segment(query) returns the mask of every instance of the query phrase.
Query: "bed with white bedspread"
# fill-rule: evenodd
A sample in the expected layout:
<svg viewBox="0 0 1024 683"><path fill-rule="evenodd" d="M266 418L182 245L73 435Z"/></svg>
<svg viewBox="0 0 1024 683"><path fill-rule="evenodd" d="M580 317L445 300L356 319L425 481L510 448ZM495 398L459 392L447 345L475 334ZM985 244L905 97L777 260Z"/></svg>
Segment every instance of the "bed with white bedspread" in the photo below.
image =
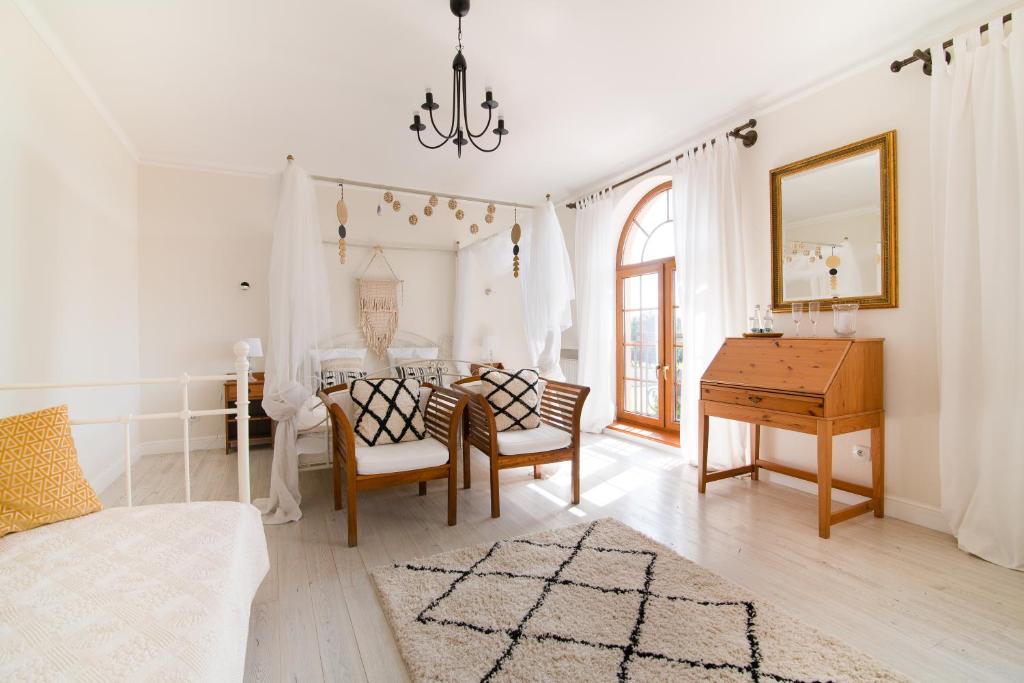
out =
<svg viewBox="0 0 1024 683"><path fill-rule="evenodd" d="M0 538L0 680L155 681L238 681L243 677L251 602L268 568L267 550L260 515L254 506L235 502L218 501L111 508L89 515Z"/></svg>

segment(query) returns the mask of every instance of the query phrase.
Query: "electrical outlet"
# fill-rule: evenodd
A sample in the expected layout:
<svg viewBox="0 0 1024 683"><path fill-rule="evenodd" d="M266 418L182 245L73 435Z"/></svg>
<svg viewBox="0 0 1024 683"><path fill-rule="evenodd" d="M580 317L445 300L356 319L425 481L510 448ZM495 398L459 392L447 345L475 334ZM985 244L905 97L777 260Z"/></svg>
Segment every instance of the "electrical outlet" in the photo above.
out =
<svg viewBox="0 0 1024 683"><path fill-rule="evenodd" d="M869 461L871 457L870 447L863 445L855 445L852 450L852 454L855 459L862 461Z"/></svg>

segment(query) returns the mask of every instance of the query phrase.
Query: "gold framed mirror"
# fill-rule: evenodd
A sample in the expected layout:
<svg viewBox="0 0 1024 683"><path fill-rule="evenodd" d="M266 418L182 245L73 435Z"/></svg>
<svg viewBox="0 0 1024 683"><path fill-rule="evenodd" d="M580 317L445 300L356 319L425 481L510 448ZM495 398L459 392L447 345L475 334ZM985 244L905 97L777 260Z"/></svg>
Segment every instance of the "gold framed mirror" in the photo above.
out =
<svg viewBox="0 0 1024 683"><path fill-rule="evenodd" d="M894 130L771 170L772 307L777 311L791 311L792 304L819 301L823 309L842 303L857 303L862 308L889 308L898 306L896 134Z"/></svg>

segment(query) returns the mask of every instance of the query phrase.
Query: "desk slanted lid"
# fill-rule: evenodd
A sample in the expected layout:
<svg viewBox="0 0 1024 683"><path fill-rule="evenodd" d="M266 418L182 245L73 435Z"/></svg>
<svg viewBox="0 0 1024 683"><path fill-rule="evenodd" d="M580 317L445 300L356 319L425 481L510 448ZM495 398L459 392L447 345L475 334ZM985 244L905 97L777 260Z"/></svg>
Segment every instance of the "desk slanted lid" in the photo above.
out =
<svg viewBox="0 0 1024 683"><path fill-rule="evenodd" d="M854 342L849 339L826 339L808 338L784 339L729 338L724 343L702 377L702 381L727 386L745 387L824 396Z"/></svg>

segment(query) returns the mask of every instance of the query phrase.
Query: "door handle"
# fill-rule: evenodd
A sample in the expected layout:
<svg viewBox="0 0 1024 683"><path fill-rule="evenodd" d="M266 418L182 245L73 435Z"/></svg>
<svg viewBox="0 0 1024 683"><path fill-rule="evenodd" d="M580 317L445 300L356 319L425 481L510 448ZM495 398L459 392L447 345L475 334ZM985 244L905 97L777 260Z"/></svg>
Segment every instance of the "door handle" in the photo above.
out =
<svg viewBox="0 0 1024 683"><path fill-rule="evenodd" d="M756 396L748 396L748 400L755 405L760 403L763 399L762 397Z"/></svg>
<svg viewBox="0 0 1024 683"><path fill-rule="evenodd" d="M668 365L664 365L663 367L662 365L662 370L663 380L667 381L668 379L668 373L669 367Z"/></svg>

